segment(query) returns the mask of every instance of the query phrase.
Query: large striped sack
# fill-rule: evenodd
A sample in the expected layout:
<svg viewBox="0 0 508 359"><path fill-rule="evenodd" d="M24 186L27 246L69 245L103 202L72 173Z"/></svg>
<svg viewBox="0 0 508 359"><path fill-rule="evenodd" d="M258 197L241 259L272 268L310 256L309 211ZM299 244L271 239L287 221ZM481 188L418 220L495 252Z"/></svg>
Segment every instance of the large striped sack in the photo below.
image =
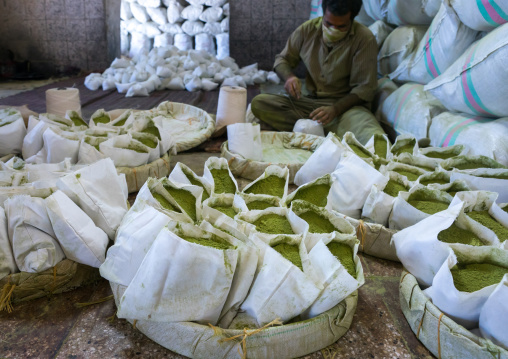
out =
<svg viewBox="0 0 508 359"><path fill-rule="evenodd" d="M429 17L434 18L437 14L440 8L442 1L443 0L422 0L422 7L424 11Z"/></svg>
<svg viewBox="0 0 508 359"><path fill-rule="evenodd" d="M504 0L456 0L450 3L460 19L462 23L473 29L480 31L490 31L499 26L508 22L508 1Z"/></svg>
<svg viewBox="0 0 508 359"><path fill-rule="evenodd" d="M388 23L396 25L429 25L432 21L433 17L426 14L424 4L427 1L417 0L388 0L387 15L387 19Z"/></svg>
<svg viewBox="0 0 508 359"><path fill-rule="evenodd" d="M404 61L399 66L390 76L394 80L400 82L417 82L422 84L426 84L443 73L455 60L461 56L464 52L476 39L478 32L469 28L460 22L459 18L449 4L450 0L444 0L438 13L432 22L427 32L414 52Z"/></svg>
<svg viewBox="0 0 508 359"><path fill-rule="evenodd" d="M425 34L428 28L427 26L400 26L390 33L384 42L378 54L378 73L382 76L388 75L397 69L404 59L405 59L412 54Z"/></svg>
<svg viewBox="0 0 508 359"><path fill-rule="evenodd" d="M318 17L323 16L322 4L322 0L312 0L311 2L311 6L310 19L313 19Z"/></svg>
<svg viewBox="0 0 508 359"><path fill-rule="evenodd" d="M507 65L508 51L508 23L497 28L475 43L443 74L428 84L425 88L438 98L451 112L462 112L474 115L497 118L502 117L508 117L508 103L507 99L508 83L508 69Z"/></svg>
<svg viewBox="0 0 508 359"><path fill-rule="evenodd" d="M431 94L423 90L423 85L413 83L409 83L402 86L391 94L384 102L381 106L377 114L380 121L389 125L396 131L398 135L404 134L413 135L417 140L428 137L428 130L433 118L446 110L444 106Z"/></svg>
<svg viewBox="0 0 508 359"><path fill-rule="evenodd" d="M376 21L379 20L387 22L387 15L388 17L387 11L389 0L363 0L363 6L368 16Z"/></svg>
<svg viewBox="0 0 508 359"><path fill-rule="evenodd" d="M448 112L444 112L433 118L429 131L429 137L431 140L431 145L435 147L447 147L459 144L468 145L470 150L469 155L482 155L487 156L508 167L508 127L508 118L493 119L463 114L459 114Z"/></svg>

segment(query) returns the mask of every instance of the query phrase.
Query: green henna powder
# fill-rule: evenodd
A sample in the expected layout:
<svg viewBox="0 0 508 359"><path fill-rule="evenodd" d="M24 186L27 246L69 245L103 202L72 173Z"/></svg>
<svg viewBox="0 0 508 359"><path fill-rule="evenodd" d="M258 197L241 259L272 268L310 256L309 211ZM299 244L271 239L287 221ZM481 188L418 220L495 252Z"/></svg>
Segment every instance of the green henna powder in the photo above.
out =
<svg viewBox="0 0 508 359"><path fill-rule="evenodd" d="M201 187L203 190L202 198L202 202L209 198L209 194L204 186L201 182L194 178L194 177L192 174L188 173L185 171L183 171L183 172L191 184L197 186Z"/></svg>
<svg viewBox="0 0 508 359"><path fill-rule="evenodd" d="M149 123L145 129L140 132L145 133L147 133L156 136L160 141L161 139L161 137L160 132L153 122L149 122Z"/></svg>
<svg viewBox="0 0 508 359"><path fill-rule="evenodd" d="M132 150L139 153L148 153L148 150L143 147L131 142L126 148L127 149Z"/></svg>
<svg viewBox="0 0 508 359"><path fill-rule="evenodd" d="M125 125L127 118L125 118L115 123L114 126L118 126L119 127Z"/></svg>
<svg viewBox="0 0 508 359"><path fill-rule="evenodd" d="M410 200L409 200L408 203L417 209L423 212L431 215L445 210L449 207L449 204L443 202L433 201Z"/></svg>
<svg viewBox="0 0 508 359"><path fill-rule="evenodd" d="M406 170L400 169L395 169L393 171L407 177L409 181L416 181L420 175Z"/></svg>
<svg viewBox="0 0 508 359"><path fill-rule="evenodd" d="M326 218L313 211L307 211L307 212L297 215L301 218L306 221L309 225L309 233L330 233L334 231L338 231L332 223Z"/></svg>
<svg viewBox="0 0 508 359"><path fill-rule="evenodd" d="M69 124L67 122L59 120L54 120L54 122L62 124L68 126Z"/></svg>
<svg viewBox="0 0 508 359"><path fill-rule="evenodd" d="M508 213L508 205L504 207L503 206L502 210Z"/></svg>
<svg viewBox="0 0 508 359"><path fill-rule="evenodd" d="M405 145L399 147L394 150L392 147L392 150L393 154L397 156L403 153L408 153L412 154L414 149L415 143L416 142L412 141L411 142Z"/></svg>
<svg viewBox="0 0 508 359"><path fill-rule="evenodd" d="M100 115L102 116L95 117L93 120L95 124L103 123L107 123L111 122L110 118L106 115Z"/></svg>
<svg viewBox="0 0 508 359"><path fill-rule="evenodd" d="M294 234L290 223L285 216L274 214L268 214L260 217L255 221L251 224L254 224L259 232L270 234Z"/></svg>
<svg viewBox="0 0 508 359"><path fill-rule="evenodd" d="M431 184L447 184L450 182L448 181L443 179L435 178L433 179L426 179L420 182L420 184L425 185L425 186Z"/></svg>
<svg viewBox="0 0 508 359"><path fill-rule="evenodd" d="M253 201L247 204L248 209L251 210L263 210L267 208L273 207L273 205L271 203L259 200L255 201Z"/></svg>
<svg viewBox="0 0 508 359"><path fill-rule="evenodd" d="M197 221L196 208L196 198L192 194L192 193L183 189L179 189L168 186L163 186L170 194L173 198L191 218L193 221Z"/></svg>
<svg viewBox="0 0 508 359"><path fill-rule="evenodd" d="M284 194L284 190L286 182L285 179L274 175L269 176L260 180L254 184L244 192L246 193L259 194L264 194L281 198Z"/></svg>
<svg viewBox="0 0 508 359"><path fill-rule="evenodd" d="M458 156L455 153L451 152L443 152L433 151L425 154L426 157L440 159L447 159Z"/></svg>
<svg viewBox="0 0 508 359"><path fill-rule="evenodd" d="M184 236L178 236L181 238L189 242L197 244L208 247L219 249L221 250L234 249L234 247L230 243L223 239L215 235L212 235L209 239Z"/></svg>
<svg viewBox="0 0 508 359"><path fill-rule="evenodd" d="M422 165L412 164L414 166L429 172L433 172L435 169L435 167L426 166Z"/></svg>
<svg viewBox="0 0 508 359"><path fill-rule="evenodd" d="M153 149L154 148L156 148L158 143L149 138L138 138L136 139L145 145Z"/></svg>
<svg viewBox="0 0 508 359"><path fill-rule="evenodd" d="M224 169L213 169L210 171L214 180L215 186L214 192L218 194L223 193L235 193L236 191L235 185L232 179L230 178L228 170Z"/></svg>
<svg viewBox="0 0 508 359"><path fill-rule="evenodd" d="M456 195L457 191L447 191L447 193L448 193L453 197Z"/></svg>
<svg viewBox="0 0 508 359"><path fill-rule="evenodd" d="M386 186L383 191L384 192L389 195L393 197L397 197L399 192L406 192L407 188L403 185L393 180L389 180Z"/></svg>
<svg viewBox="0 0 508 359"><path fill-rule="evenodd" d="M293 199L294 200L304 200L313 204L320 207L325 207L327 203L327 199L330 189L330 184L319 184L306 187L297 191Z"/></svg>
<svg viewBox="0 0 508 359"><path fill-rule="evenodd" d="M502 224L498 222L490 215L488 211L475 211L467 213L469 217L483 225L488 228L492 230L501 241L508 240L508 228L505 228Z"/></svg>
<svg viewBox="0 0 508 359"><path fill-rule="evenodd" d="M232 218L234 218L237 213L236 212L233 207L229 206L217 206L215 207L211 207L223 213Z"/></svg>
<svg viewBox="0 0 508 359"><path fill-rule="evenodd" d="M172 205L167 199L160 194L158 193L152 193L152 196L159 202L161 206L165 209L179 213L181 213L181 211L177 208Z"/></svg>
<svg viewBox="0 0 508 359"><path fill-rule="evenodd" d="M279 253L286 259L303 271L303 268L301 258L299 253L299 249L297 245L291 245L286 243L282 243L272 247L273 249Z"/></svg>
<svg viewBox="0 0 508 359"><path fill-rule="evenodd" d="M355 144L348 144L349 146L355 154L362 158L370 158L371 156L368 151Z"/></svg>
<svg viewBox="0 0 508 359"><path fill-rule="evenodd" d="M461 264L459 263L450 270L453 278L456 289L460 291L472 293L488 286L498 284L506 273L508 273L508 269L503 267L487 263Z"/></svg>
<svg viewBox="0 0 508 359"><path fill-rule="evenodd" d="M452 166L455 168L459 170L475 169L482 168L503 168L505 167L499 164L497 165L490 163L492 164L487 164L483 161L480 159L468 159L468 160L458 164Z"/></svg>
<svg viewBox="0 0 508 359"><path fill-rule="evenodd" d="M375 154L384 159L386 159L387 155L387 143L386 138L381 135L378 134L374 135L374 148Z"/></svg>
<svg viewBox="0 0 508 359"><path fill-rule="evenodd" d="M477 175L477 177L488 178L497 179L501 179L505 180L508 179L508 173L503 173L501 174L497 174L499 175L494 174L490 175Z"/></svg>
<svg viewBox="0 0 508 359"><path fill-rule="evenodd" d="M70 118L72 122L73 122L75 126L89 126L83 120L83 119L78 116L71 116Z"/></svg>
<svg viewBox="0 0 508 359"><path fill-rule="evenodd" d="M330 242L327 246L330 251L341 263L347 271L352 277L356 278L356 266L354 262L353 253L353 249L349 246L343 243L335 242Z"/></svg>
<svg viewBox="0 0 508 359"><path fill-rule="evenodd" d="M442 231L438 234L438 238L441 242L450 243L458 243L475 246L484 246L485 244L472 232L468 230L463 229L454 224L447 229Z"/></svg>

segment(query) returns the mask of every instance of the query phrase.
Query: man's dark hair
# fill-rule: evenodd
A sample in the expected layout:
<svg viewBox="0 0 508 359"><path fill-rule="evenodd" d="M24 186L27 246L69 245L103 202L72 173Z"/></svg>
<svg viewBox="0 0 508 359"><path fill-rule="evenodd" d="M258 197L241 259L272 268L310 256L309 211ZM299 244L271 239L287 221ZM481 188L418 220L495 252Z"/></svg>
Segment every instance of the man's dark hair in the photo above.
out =
<svg viewBox="0 0 508 359"><path fill-rule="evenodd" d="M351 12L351 19L354 19L358 14L361 8L362 4L362 0L323 0L322 3L323 15L326 11L326 10L330 11L333 15L338 16L346 15L349 12Z"/></svg>

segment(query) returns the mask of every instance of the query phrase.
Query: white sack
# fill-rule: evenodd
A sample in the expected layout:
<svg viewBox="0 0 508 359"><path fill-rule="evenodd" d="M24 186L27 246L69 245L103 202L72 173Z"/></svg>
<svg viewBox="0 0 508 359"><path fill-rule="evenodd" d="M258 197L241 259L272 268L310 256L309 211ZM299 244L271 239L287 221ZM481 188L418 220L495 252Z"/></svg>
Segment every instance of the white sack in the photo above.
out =
<svg viewBox="0 0 508 359"><path fill-rule="evenodd" d="M158 24L159 25L163 25L167 23L168 21L167 16L167 12L165 8L159 8L147 7L146 10L152 21Z"/></svg>
<svg viewBox="0 0 508 359"><path fill-rule="evenodd" d="M461 52L461 56L438 78L429 83L425 88L440 100L451 112L460 112L487 117L508 117L508 103L505 96L508 80L508 70L505 65L505 61L508 55L508 25L503 25L496 29L480 40L475 43L464 52L465 49Z"/></svg>
<svg viewBox="0 0 508 359"><path fill-rule="evenodd" d="M166 33L162 33L164 34L157 35L154 39L154 46L155 48L160 47L165 47L171 45L173 45L173 35Z"/></svg>
<svg viewBox="0 0 508 359"><path fill-rule="evenodd" d="M147 8L156 8L160 6L161 4L161 0L137 0L138 3L143 6Z"/></svg>
<svg viewBox="0 0 508 359"><path fill-rule="evenodd" d="M132 139L131 135L127 134L110 138L106 141L101 143L99 146L102 153L113 160L115 166L120 167L135 167L147 164L150 156L150 151L148 147ZM130 144L140 149L141 153L131 149L127 149Z"/></svg>
<svg viewBox="0 0 508 359"><path fill-rule="evenodd" d="M148 52L151 48L151 42L147 35L137 32L132 32L131 35L131 44L129 52L129 56L133 57L134 56L144 52Z"/></svg>
<svg viewBox="0 0 508 359"><path fill-rule="evenodd" d="M230 16L226 16L221 22L221 28L224 33L229 33L229 30Z"/></svg>
<svg viewBox="0 0 508 359"><path fill-rule="evenodd" d="M8 108L4 109L0 109L0 156L11 154L21 154L24 138L27 132L23 118L20 112L13 109Z"/></svg>
<svg viewBox="0 0 508 359"><path fill-rule="evenodd" d="M95 73L91 73L90 75L86 76L84 83L85 86L90 90L94 91L99 89L101 85L103 80L101 74Z"/></svg>
<svg viewBox="0 0 508 359"><path fill-rule="evenodd" d="M450 248L449 255L433 279L432 286L424 291L425 295L431 298L434 305L435 305L448 316L457 323L468 329L477 328L481 309L489 297L495 289L496 285L488 286L474 292L463 292L456 289L450 269L458 263L457 255ZM488 255L489 247L483 250L471 251L466 255L468 260L463 263L469 263L472 259L474 263L483 262ZM495 250L493 247L489 250ZM506 254L504 258L506 261Z"/></svg>
<svg viewBox="0 0 508 359"><path fill-rule="evenodd" d="M139 84L133 84L135 85L131 86L127 92L125 97L145 97L149 96L148 90L146 88Z"/></svg>
<svg viewBox="0 0 508 359"><path fill-rule="evenodd" d="M428 28L427 26L400 26L393 30L386 38L378 54L378 73L382 75L388 75L397 69L404 59L406 59L414 51L425 34Z"/></svg>
<svg viewBox="0 0 508 359"><path fill-rule="evenodd" d="M376 21L381 20L387 23L387 17L388 15L387 10L388 4L388 0L363 0L363 6L368 16Z"/></svg>
<svg viewBox="0 0 508 359"><path fill-rule="evenodd" d="M129 2L123 0L121 1L120 10L120 19L123 20L128 20L132 18L133 16L130 6Z"/></svg>
<svg viewBox="0 0 508 359"><path fill-rule="evenodd" d="M490 31L508 22L508 2L501 0L480 1L466 0L460 1L452 1L451 5L457 14L462 23L471 28L480 31Z"/></svg>
<svg viewBox="0 0 508 359"><path fill-rule="evenodd" d="M422 0L390 0L388 4L387 11L388 9L387 22L395 25L427 25L431 23L433 16L430 16L425 13Z"/></svg>
<svg viewBox="0 0 508 359"><path fill-rule="evenodd" d="M299 132L309 134L311 134L319 136L324 137L324 129L322 125L316 121L309 119L299 119L295 124L293 130L293 132Z"/></svg>
<svg viewBox="0 0 508 359"><path fill-rule="evenodd" d="M479 326L482 336L494 342L494 344L499 345L508 350L508 331L506 331L506 324L508 320L508 275L505 275L500 283L496 287L483 306L480 312L479 322Z"/></svg>
<svg viewBox="0 0 508 359"><path fill-rule="evenodd" d="M181 18L181 11L183 10L183 6L176 0L169 0L167 4L167 15L168 21L170 24L174 24L180 20Z"/></svg>
<svg viewBox="0 0 508 359"><path fill-rule="evenodd" d="M425 85L435 78L444 73L449 66L462 55L467 48L476 40L477 32L462 24L454 11L445 1L442 5L438 13L432 22L427 32L411 56L405 59L391 75L390 73L390 78L400 82L417 82Z"/></svg>
<svg viewBox="0 0 508 359"><path fill-rule="evenodd" d="M452 182L458 180L464 181L471 190L481 190L499 193L498 202L501 203L508 203L508 170L502 169L477 169L468 173L461 171L453 170L455 171L450 172L450 181ZM500 178L496 178L496 176L500 176Z"/></svg>
<svg viewBox="0 0 508 359"><path fill-rule="evenodd" d="M55 234L66 257L76 262L97 268L105 261L106 249L109 239L106 233L95 225L91 218L82 210L68 197L62 191L57 191L49 197L45 199L48 215L52 225Z"/></svg>
<svg viewBox="0 0 508 359"><path fill-rule="evenodd" d="M369 30L374 34L379 49L382 46L385 40L388 36L388 35L395 29L384 22L379 20L373 24L369 26Z"/></svg>
<svg viewBox="0 0 508 359"><path fill-rule="evenodd" d="M216 325L230 289L238 258L238 251L230 249L220 250L189 242L164 228L156 238L136 274L127 288L120 302L117 314L119 318L129 318L162 322L194 321L199 323ZM199 238L208 238L205 232L196 227L190 225L185 227L184 233Z"/></svg>
<svg viewBox="0 0 508 359"><path fill-rule="evenodd" d="M112 160L108 158L78 170L74 173L61 178L57 183L58 188L61 190L79 206L93 221L97 226L107 233L110 239L114 238L116 230L127 210L127 195L124 191L126 184L125 176L119 176Z"/></svg>
<svg viewBox="0 0 508 359"><path fill-rule="evenodd" d="M200 5L196 6L191 5L186 7L182 10L182 11L180 15L183 19L191 21L194 21L198 20L203 12L204 7Z"/></svg>
<svg viewBox="0 0 508 359"><path fill-rule="evenodd" d="M472 116L464 114L457 114L449 112L445 112L433 118L429 131L429 137L431 140L431 145L435 147L447 147L459 144L468 146L470 150L468 155L481 155L489 157L508 167L508 144L506 140L508 133L508 118L492 119Z"/></svg>
<svg viewBox="0 0 508 359"><path fill-rule="evenodd" d="M223 59L229 57L230 53L229 42L229 33L221 33L223 34L218 34L214 37L216 37L217 45L217 58L219 59Z"/></svg>
<svg viewBox="0 0 508 359"><path fill-rule="evenodd" d="M71 158L71 163L76 163L78 159L79 147L80 144L79 137L68 132L59 131L57 128L48 128L43 134L43 138L44 144L42 149L46 155L45 162L50 163L56 163L64 161L67 157Z"/></svg>
<svg viewBox="0 0 508 359"><path fill-rule="evenodd" d="M17 266L21 272L38 273L55 266L59 262L65 258L64 254L55 237L50 220L46 211L46 207L44 199L23 195L10 198L4 202L5 212L8 219L8 229L14 256Z"/></svg>
<svg viewBox="0 0 508 359"><path fill-rule="evenodd" d="M166 85L166 89L173 90L184 90L185 88L185 84L183 83L183 79L179 77L173 77L170 82Z"/></svg>
<svg viewBox="0 0 508 359"><path fill-rule="evenodd" d="M391 94L383 103L378 113L379 119L382 122L388 124L399 134L408 134L413 136L417 139L427 138L429 129L433 118L446 110L442 104L431 94L423 90L423 85L409 83L402 86Z"/></svg>
<svg viewBox="0 0 508 359"><path fill-rule="evenodd" d="M299 186L312 181L327 174L332 173L335 169L340 159L342 154L346 149L337 136L330 132L323 143L317 148L311 156L295 175L295 184Z"/></svg>
<svg viewBox="0 0 508 359"><path fill-rule="evenodd" d="M155 239L163 228L168 224L171 219L163 213L153 208L144 201L137 201L136 205L131 208L122 221L120 226L117 231L114 245L108 249L106 260L100 267L100 272L101 276L110 281L126 286L128 286L134 277Z"/></svg>
<svg viewBox="0 0 508 359"><path fill-rule="evenodd" d="M201 50L205 51L209 53L214 54L215 52L215 46L212 35L205 33L200 33L195 36L195 49L200 51Z"/></svg>
<svg viewBox="0 0 508 359"><path fill-rule="evenodd" d="M190 35L182 33L176 33L174 36L174 45L181 51L185 51L189 50L193 48L192 38Z"/></svg>
<svg viewBox="0 0 508 359"><path fill-rule="evenodd" d="M204 26L203 30L204 32L215 36L216 35L220 34L223 32L221 27L220 22L207 22Z"/></svg>
<svg viewBox="0 0 508 359"><path fill-rule="evenodd" d="M175 35L179 33L183 33L183 29L182 31L181 26L179 23L171 24L167 24L158 28L164 33L168 33L174 36Z"/></svg>
<svg viewBox="0 0 508 359"><path fill-rule="evenodd" d="M19 271L15 261L14 255L12 249L11 242L8 235L8 224L4 208L0 205L0 280L11 273L15 273Z"/></svg>
<svg viewBox="0 0 508 359"><path fill-rule="evenodd" d="M394 92L400 87L392 81L387 77L383 77L378 80L378 84L375 96L372 102L372 111L375 115L376 113L376 117L379 121L380 115L378 112L381 108L385 100Z"/></svg>
<svg viewBox="0 0 508 359"><path fill-rule="evenodd" d="M229 150L233 153L237 153L247 159L257 161L262 161L263 156L260 131L260 127L258 124L242 123L227 125L228 145Z"/></svg>
<svg viewBox="0 0 508 359"><path fill-rule="evenodd" d="M150 20L150 18L146 10L146 8L138 4L139 3L132 2L130 5L132 14L136 20L143 24Z"/></svg>
<svg viewBox="0 0 508 359"><path fill-rule="evenodd" d="M361 211L370 192L373 185L376 185L384 187L388 181L388 178L384 176L373 167L352 152L345 151L342 155L338 164L332 175L333 182L331 190L332 194L331 196L332 200L331 209L354 218L360 219Z"/></svg>
<svg viewBox="0 0 508 359"><path fill-rule="evenodd" d="M220 7L210 7L206 9L200 14L199 19L204 22L216 22L220 21L223 17L223 9Z"/></svg>

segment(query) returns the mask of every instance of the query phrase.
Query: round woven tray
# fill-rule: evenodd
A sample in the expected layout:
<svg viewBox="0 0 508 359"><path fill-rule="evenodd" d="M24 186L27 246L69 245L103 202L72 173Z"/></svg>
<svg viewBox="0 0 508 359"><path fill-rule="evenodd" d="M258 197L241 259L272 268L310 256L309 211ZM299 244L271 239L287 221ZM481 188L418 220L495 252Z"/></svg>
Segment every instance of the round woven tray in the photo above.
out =
<svg viewBox="0 0 508 359"><path fill-rule="evenodd" d="M142 166L134 167L117 167L117 172L125 174L128 188L128 192L131 193L139 191L149 177L154 177L159 178L168 176L170 172L170 156L167 152L164 156L148 164Z"/></svg>
<svg viewBox="0 0 508 359"><path fill-rule="evenodd" d="M358 292L354 292L343 301L333 308L312 319L280 326L267 328L258 333L249 336L245 339L247 358L292 358L306 355L331 345L346 333L351 325L357 304ZM190 322L169 323L139 320L135 324L137 329L154 341L164 347L179 354L192 358L241 358L243 353L241 338L236 340L224 341L222 340L245 333L241 330L221 330L221 334L216 334L211 327ZM110 282L117 306L127 287Z"/></svg>
<svg viewBox="0 0 508 359"><path fill-rule="evenodd" d="M230 152L228 146L228 141L224 142L221 147L221 155L228 160L229 166L233 174L246 179L254 180L261 176L265 170L270 165L276 165L289 168L289 183L293 185L295 174L324 140L324 137L301 133L287 132L261 132L261 137L264 161L255 161L246 159L240 155Z"/></svg>
<svg viewBox="0 0 508 359"><path fill-rule="evenodd" d="M422 291L415 277L406 271L403 271L399 287L400 291L400 301L402 311L413 331L429 351L439 358L508 358L508 351L494 344L490 341L486 340L475 335L442 313Z"/></svg>

